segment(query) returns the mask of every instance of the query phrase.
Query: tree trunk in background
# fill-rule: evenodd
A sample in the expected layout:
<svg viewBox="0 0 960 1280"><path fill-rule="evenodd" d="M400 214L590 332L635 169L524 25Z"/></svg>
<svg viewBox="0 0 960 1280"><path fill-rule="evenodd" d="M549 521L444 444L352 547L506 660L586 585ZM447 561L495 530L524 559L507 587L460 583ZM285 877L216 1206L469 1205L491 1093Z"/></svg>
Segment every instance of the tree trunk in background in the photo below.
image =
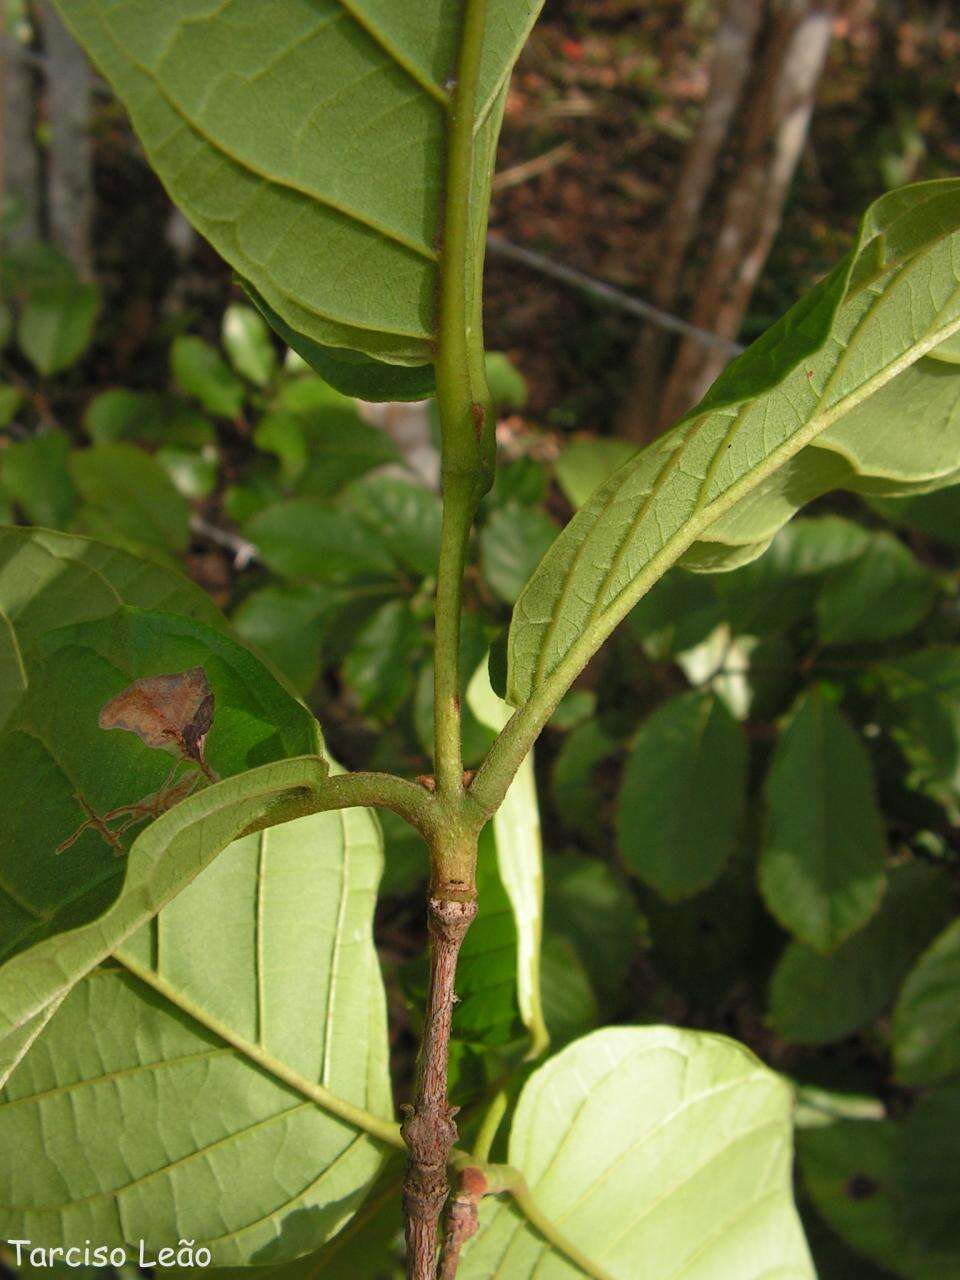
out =
<svg viewBox="0 0 960 1280"><path fill-rule="evenodd" d="M760 273L780 225L783 206L806 139L816 93L830 44L833 6L823 0L783 0L773 10L758 75L746 113L743 154L726 198L722 223L704 272L691 318L694 323L731 339L736 337ZM724 355L686 339L680 343L660 407L659 427L667 427L699 400L726 364Z"/></svg>
<svg viewBox="0 0 960 1280"><path fill-rule="evenodd" d="M697 230L704 201L715 178L718 160L751 70L754 48L766 0L729 0L715 36L708 89L692 142L687 150L677 188L667 212L656 278L652 292L654 301L665 310L673 310L677 300L679 282L687 253ZM625 408L620 423L621 435L643 442L655 435L660 377L668 339L662 329L646 326L634 351L634 393Z"/></svg>
<svg viewBox="0 0 960 1280"><path fill-rule="evenodd" d="M92 275L91 231L93 211L93 175L90 127L93 74L86 56L65 27L50 0L38 0L36 8L46 56L49 139L47 178L47 206L50 239L70 258L81 277Z"/></svg>
<svg viewBox="0 0 960 1280"><path fill-rule="evenodd" d="M15 32L7 30L0 8L0 98L0 208L8 203L17 211L17 218L5 233L0 225L0 254L5 246L14 246L38 239L40 234L40 165L36 140L36 76L26 50L18 44Z"/></svg>

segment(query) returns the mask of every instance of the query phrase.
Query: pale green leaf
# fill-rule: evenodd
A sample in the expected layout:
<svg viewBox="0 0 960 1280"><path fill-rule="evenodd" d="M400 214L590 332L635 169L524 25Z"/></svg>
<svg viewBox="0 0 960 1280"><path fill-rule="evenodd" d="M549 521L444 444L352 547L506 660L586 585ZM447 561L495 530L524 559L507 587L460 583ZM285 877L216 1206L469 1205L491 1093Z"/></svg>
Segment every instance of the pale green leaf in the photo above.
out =
<svg viewBox="0 0 960 1280"><path fill-rule="evenodd" d="M76 985L10 1079L0 1106L0 1233L54 1245L90 1238L113 1245L144 1239L154 1251L183 1237L211 1248L214 1267L282 1261L315 1249L347 1223L382 1166L384 1147L363 1128L364 1113L388 1133L392 1116L384 996L371 928L382 855L376 821L364 810L312 815L238 840L133 937L113 938L115 956ZM158 869L185 856L169 845ZM196 846L194 873L203 867Z"/></svg>
<svg viewBox="0 0 960 1280"><path fill-rule="evenodd" d="M735 848L745 805L747 774L747 743L742 729L721 701L710 694L693 692L676 697L661 706L645 721L637 735L621 781L617 813L618 845L627 868L669 900L691 896L713 883Z"/></svg>
<svg viewBox="0 0 960 1280"><path fill-rule="evenodd" d="M661 1027L604 1029L575 1042L538 1070L525 1085L512 1123L508 1159L524 1176L539 1210L611 1280L804 1280L813 1280L813 1270L791 1195L791 1092L787 1084L738 1044L719 1036ZM466 1280L574 1280L585 1273L530 1227L511 1200L483 1201L480 1233L466 1248L458 1276Z"/></svg>
<svg viewBox="0 0 960 1280"><path fill-rule="evenodd" d="M443 191L448 78L455 73L461 14L460 0L434 0L407 6L388 0L292 0L273 9L265 22L261 0L233 0L224 7L177 0L146 8L136 0L57 0L62 14L127 107L153 166L185 213L241 276L289 344L300 351L297 334L346 372L372 373L376 361L401 366L429 365L433 355L440 205ZM508 74L540 7L539 0L492 0L488 5L475 115L474 201L469 256L476 263L482 256L485 204ZM468 292L478 288L472 261L468 266ZM337 370L322 369L323 375L336 384Z"/></svg>
<svg viewBox="0 0 960 1280"><path fill-rule="evenodd" d="M756 556L802 503L832 487L906 490L946 483L960 465L960 422L956 368L935 360L917 361L960 327L960 298L956 262L960 240L960 181L944 180L888 193L867 210L854 251L838 268L727 369L698 408L602 484L549 551L517 602L511 627L508 698L518 706L557 671L560 686L578 670L646 590L680 557L702 570L730 567Z"/></svg>
<svg viewBox="0 0 960 1280"><path fill-rule="evenodd" d="M960 1073L960 919L952 923L930 946L907 977L894 1010L893 1021L893 1041L894 1059L898 1078L909 1085L924 1086L935 1084Z"/></svg>
<svg viewBox="0 0 960 1280"><path fill-rule="evenodd" d="M518 769L502 803L492 819L499 873L513 910L517 937L517 997L522 1019L529 1032L531 1041L529 1057L536 1057L545 1050L550 1038L543 1017L540 987L540 956L543 922L543 885L542 844L532 751ZM467 691L467 702L480 722L498 733L510 718L511 710L496 694L490 684L487 661L476 669Z"/></svg>
<svg viewBox="0 0 960 1280"><path fill-rule="evenodd" d="M222 324L222 338L224 346L236 371L261 388L269 383L276 372L278 360L269 329L260 314L250 307L232 303L224 312Z"/></svg>
<svg viewBox="0 0 960 1280"><path fill-rule="evenodd" d="M865 924L877 909L886 884L886 844L883 818L878 806L870 758L860 738L839 709L816 687L804 696L777 744L766 785L766 820L760 866L760 888L768 908L790 932L819 952L828 953Z"/></svg>
<svg viewBox="0 0 960 1280"><path fill-rule="evenodd" d="M557 482L570 503L575 508L581 507L598 487L625 462L638 452L635 447L623 440L600 438L579 440L567 446L560 455L555 465Z"/></svg>

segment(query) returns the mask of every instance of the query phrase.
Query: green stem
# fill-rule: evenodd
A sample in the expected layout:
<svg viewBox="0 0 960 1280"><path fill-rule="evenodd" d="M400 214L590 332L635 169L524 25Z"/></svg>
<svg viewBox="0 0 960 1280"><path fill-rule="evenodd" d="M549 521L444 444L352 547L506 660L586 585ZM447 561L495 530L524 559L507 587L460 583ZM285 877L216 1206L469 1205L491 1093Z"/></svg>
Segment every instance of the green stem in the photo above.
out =
<svg viewBox="0 0 960 1280"><path fill-rule="evenodd" d="M492 1099L484 1115L475 1139L473 1150L474 1158L479 1161L488 1161L496 1135L506 1113L508 1105L508 1094L505 1088L499 1090Z"/></svg>
<svg viewBox="0 0 960 1280"><path fill-rule="evenodd" d="M483 222L476 223L471 210L474 182L474 119L484 35L486 0L466 0L456 83L450 102L448 120L445 199L439 277L438 347L435 360L438 404L442 434L441 463L444 505L436 598L434 756L438 795L445 801L462 795L462 769L459 652L463 578L472 523L480 500L492 482L495 446L493 416L483 370L479 298L469 296L476 255L483 252Z"/></svg>
<svg viewBox="0 0 960 1280"><path fill-rule="evenodd" d="M437 829L439 818L434 797L421 785L391 774L374 772L355 772L331 775L323 781L317 792L310 795L307 801L310 813L354 807L370 807L388 809L404 819L429 840Z"/></svg>

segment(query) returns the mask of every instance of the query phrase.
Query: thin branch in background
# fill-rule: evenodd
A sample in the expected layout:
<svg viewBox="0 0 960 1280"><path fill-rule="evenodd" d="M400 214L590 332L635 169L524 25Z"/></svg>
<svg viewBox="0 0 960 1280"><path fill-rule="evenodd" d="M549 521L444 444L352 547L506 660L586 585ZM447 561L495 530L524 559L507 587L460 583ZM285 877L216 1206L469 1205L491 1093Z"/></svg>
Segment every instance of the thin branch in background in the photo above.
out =
<svg viewBox="0 0 960 1280"><path fill-rule="evenodd" d="M34 57L26 46L7 34L0 44L0 211L6 212L8 202L14 214L11 224L3 223L3 239L0 250L33 242L40 237L40 163L36 139L36 82Z"/></svg>
<svg viewBox="0 0 960 1280"><path fill-rule="evenodd" d="M44 44L47 66L46 96L49 132L47 159L47 214L51 239L70 259L81 278L90 278L93 266L91 235L93 212L93 157L90 125L93 93L93 73L85 53L70 34L50 0L38 0L36 10Z"/></svg>
<svg viewBox="0 0 960 1280"><path fill-rule="evenodd" d="M190 528L192 532L231 552L234 558L234 569L241 571L254 563L259 562L260 556L258 548L252 543L238 535L210 524L200 516L192 515L190 521Z"/></svg>
<svg viewBox="0 0 960 1280"><path fill-rule="evenodd" d="M798 162L804 148L818 85L825 65L832 31L833 5L822 0L787 0L774 10L744 123L745 142L739 168L727 193L722 220L698 290L692 318L696 325L707 325L729 338L738 332L758 278L780 226L783 207ZM726 364L718 351L707 352L691 341L681 342L660 405L660 426L667 426L698 401Z"/></svg>
<svg viewBox="0 0 960 1280"><path fill-rule="evenodd" d="M566 141L542 154L498 172L492 180L492 190L496 192L504 190L543 175L564 162L573 152L573 143Z"/></svg>
<svg viewBox="0 0 960 1280"><path fill-rule="evenodd" d="M656 275L652 285L654 303L668 311L675 307L682 270L700 223L704 202L715 180L720 157L751 70L753 53L764 10L764 0L729 0L716 33L707 93L692 140L686 151L678 183L665 218ZM635 389L620 415L620 433L642 443L656 435L657 405L667 343L663 331L649 326L641 335L633 355L634 372L632 382Z"/></svg>
<svg viewBox="0 0 960 1280"><path fill-rule="evenodd" d="M607 283L551 258L507 240L495 233L489 233L487 239L488 253L508 261L513 261L574 288L604 304L655 324L670 332L686 337L695 343L720 350L729 358L740 353L744 348L736 342L690 323L650 303L626 293Z"/></svg>

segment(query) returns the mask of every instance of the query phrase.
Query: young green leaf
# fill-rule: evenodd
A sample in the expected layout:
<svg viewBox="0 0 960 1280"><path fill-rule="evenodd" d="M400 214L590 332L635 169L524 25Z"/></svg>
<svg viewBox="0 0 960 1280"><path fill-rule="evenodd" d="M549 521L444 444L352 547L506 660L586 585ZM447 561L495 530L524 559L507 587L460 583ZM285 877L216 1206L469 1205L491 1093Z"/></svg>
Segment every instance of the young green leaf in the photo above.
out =
<svg viewBox="0 0 960 1280"><path fill-rule="evenodd" d="M196 336L179 336L174 340L170 356L172 373L180 389L197 400L211 414L232 419L240 413L244 398L244 385L231 371L217 350Z"/></svg>
<svg viewBox="0 0 960 1280"><path fill-rule="evenodd" d="M513 1118L508 1161L523 1174L539 1210L596 1266L592 1273L616 1280L637 1280L637 1260L642 1258L644 1280L673 1280L681 1275L713 1280L812 1279L814 1273L792 1198L791 1173L792 1096L788 1085L737 1043L719 1036L661 1027L603 1029L571 1044L527 1081ZM498 1273L513 1280L569 1280L582 1274L547 1237L524 1220L520 1207L503 1197L481 1203L479 1235L465 1248L459 1275L465 1280L484 1280Z"/></svg>
<svg viewBox="0 0 960 1280"><path fill-rule="evenodd" d="M692 895L712 884L732 854L738 836L746 799L747 745L743 730L721 701L710 694L693 692L675 697L657 709L640 728L624 772L619 795L617 815L618 846L627 868L671 901Z"/></svg>
<svg viewBox="0 0 960 1280"><path fill-rule="evenodd" d="M873 1021L893 1002L898 986L912 963L950 916L946 875L924 864L908 864L891 871L889 886L877 915L829 957L796 942L786 948L774 972L769 993L770 1019L777 1034L787 1041L802 1044L821 1044L844 1038Z"/></svg>
<svg viewBox="0 0 960 1280"><path fill-rule="evenodd" d="M236 371L256 385L262 387L268 384L276 372L278 361L270 332L261 315L252 308L238 304L230 304L224 313L222 324L222 338L224 346Z"/></svg>
<svg viewBox="0 0 960 1280"><path fill-rule="evenodd" d="M171 0L146 12L136 0L58 0L59 10L127 107L153 166L185 213L251 287L251 295L288 343L299 351L316 349L322 374L336 385L339 371L365 380L366 392L387 400L410 392L403 367L430 365L436 333L437 240L444 175L447 80L454 73L461 15L460 0L440 0L426 8L379 0L297 0L276 10L265 24L259 0L198 13L192 0ZM540 0L489 0L475 112L474 217L471 222L469 290L476 288L474 264L482 258L485 204L509 72L540 7ZM400 367L399 389L390 383L390 366Z"/></svg>
<svg viewBox="0 0 960 1280"><path fill-rule="evenodd" d="M778 742L766 784L766 822L760 866L760 888L770 912L793 934L819 952L828 953L863 926L877 908L886 886L886 844L883 818L878 807L870 759L863 744L840 710L816 687L804 696Z"/></svg>
<svg viewBox="0 0 960 1280"><path fill-rule="evenodd" d="M923 1087L935 1084L960 1073L960 919L952 923L931 945L908 976L898 999L893 1016L893 1045L897 1076L906 1084Z"/></svg>
<svg viewBox="0 0 960 1280"><path fill-rule="evenodd" d="M384 994L370 928L382 858L377 825L366 810L310 816L239 840L148 924L114 948L114 957L75 986L11 1077L0 1107L0 1233L56 1246L91 1237L114 1246L142 1238L155 1250L181 1238L209 1246L215 1267L291 1260L335 1235L358 1207L382 1165L384 1146L364 1128L364 1113L384 1133L392 1129Z"/></svg>
<svg viewBox="0 0 960 1280"><path fill-rule="evenodd" d="M937 371L909 368L960 326L960 297L954 261L960 234L960 181L946 180L912 187L883 196L865 214L855 249L839 267L728 368L702 402L668 434L628 462L597 490L550 550L517 601L511 626L508 698L519 707L556 672L561 689L664 570L682 556L701 570L729 567L755 556L802 503L829 488L889 484L900 490L943 483L960 465L960 421L919 420L913 409L905 416L899 378L941 389L946 363L925 361Z"/></svg>

